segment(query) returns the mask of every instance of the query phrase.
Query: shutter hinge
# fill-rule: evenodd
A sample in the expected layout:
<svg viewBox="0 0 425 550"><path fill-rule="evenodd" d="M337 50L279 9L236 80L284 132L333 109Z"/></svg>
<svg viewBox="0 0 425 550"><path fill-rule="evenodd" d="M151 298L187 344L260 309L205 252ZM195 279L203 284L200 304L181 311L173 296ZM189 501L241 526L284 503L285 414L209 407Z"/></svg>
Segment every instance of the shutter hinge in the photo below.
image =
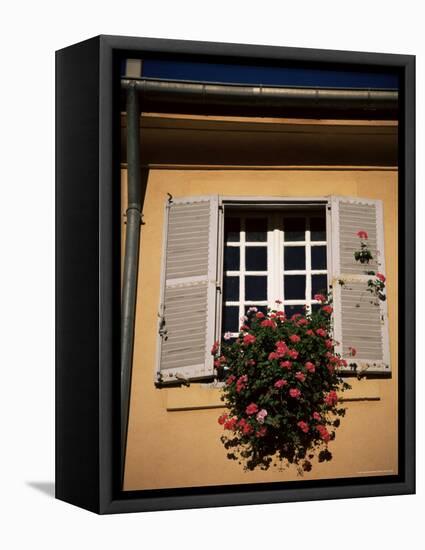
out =
<svg viewBox="0 0 425 550"><path fill-rule="evenodd" d="M173 198L172 193L171 195L168 191L167 193L168 197L168 205L171 205L173 202Z"/></svg>

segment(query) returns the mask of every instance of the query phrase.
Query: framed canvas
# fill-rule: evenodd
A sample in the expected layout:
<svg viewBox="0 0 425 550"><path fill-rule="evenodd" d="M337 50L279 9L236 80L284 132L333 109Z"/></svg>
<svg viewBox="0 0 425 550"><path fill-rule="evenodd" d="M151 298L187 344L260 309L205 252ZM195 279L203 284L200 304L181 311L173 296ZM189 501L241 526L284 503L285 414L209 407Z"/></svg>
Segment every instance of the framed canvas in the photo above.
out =
<svg viewBox="0 0 425 550"><path fill-rule="evenodd" d="M415 64L413 56L106 36L99 36L56 52L56 497L100 514L111 513L404 494L415 492L414 291Z"/></svg>

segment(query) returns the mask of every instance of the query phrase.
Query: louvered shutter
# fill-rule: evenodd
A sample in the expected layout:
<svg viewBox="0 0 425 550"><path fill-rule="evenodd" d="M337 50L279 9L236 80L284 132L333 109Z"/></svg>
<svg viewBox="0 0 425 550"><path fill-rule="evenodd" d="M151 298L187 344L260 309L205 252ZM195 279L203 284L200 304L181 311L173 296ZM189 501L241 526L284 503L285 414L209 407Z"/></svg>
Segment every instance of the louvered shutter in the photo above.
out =
<svg viewBox="0 0 425 550"><path fill-rule="evenodd" d="M347 197L331 197L331 234L332 242L331 253L334 308L334 335L339 344L337 351L350 363L356 363L358 372L390 372L390 363L387 310L387 303L368 291L368 281L376 278L367 271L385 273L384 237L382 201ZM360 240L356 233L362 229L368 233L367 243L373 257L369 264L356 261L353 253L360 248ZM356 356L351 358L349 347L356 348Z"/></svg>
<svg viewBox="0 0 425 550"><path fill-rule="evenodd" d="M164 234L163 275L160 311L158 350L158 379L163 383L210 377L214 373L213 358L210 352L215 338L215 317L217 288L218 196L207 196L171 200L166 206Z"/></svg>

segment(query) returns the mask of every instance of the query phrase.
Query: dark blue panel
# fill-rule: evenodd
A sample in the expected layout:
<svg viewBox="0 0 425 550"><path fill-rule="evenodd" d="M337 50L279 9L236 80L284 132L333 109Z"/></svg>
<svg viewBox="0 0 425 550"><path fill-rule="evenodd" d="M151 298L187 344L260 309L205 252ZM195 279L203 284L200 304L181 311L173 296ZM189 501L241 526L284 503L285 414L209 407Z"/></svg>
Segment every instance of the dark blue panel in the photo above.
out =
<svg viewBox="0 0 425 550"><path fill-rule="evenodd" d="M339 71L315 69L307 69L292 67L272 67L245 65L239 65L178 61L143 59L143 76L153 78L211 82L285 86L348 88L367 88L394 89L398 88L398 76L394 73L374 73L351 71Z"/></svg>

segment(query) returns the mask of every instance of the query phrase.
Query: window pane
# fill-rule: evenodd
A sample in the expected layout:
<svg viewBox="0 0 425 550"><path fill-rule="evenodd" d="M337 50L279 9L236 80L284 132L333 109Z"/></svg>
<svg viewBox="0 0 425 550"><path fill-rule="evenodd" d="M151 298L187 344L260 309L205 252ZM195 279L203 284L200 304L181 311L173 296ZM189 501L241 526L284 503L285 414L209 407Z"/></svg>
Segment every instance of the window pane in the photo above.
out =
<svg viewBox="0 0 425 550"><path fill-rule="evenodd" d="M233 270L238 271L240 267L240 251L239 247L225 247L224 256L224 270Z"/></svg>
<svg viewBox="0 0 425 550"><path fill-rule="evenodd" d="M304 275L284 275L284 296L285 300L295 300L299 299L304 300L305 296L306 276Z"/></svg>
<svg viewBox="0 0 425 550"><path fill-rule="evenodd" d="M226 217L225 220L224 232L225 234L225 242L238 242L240 239L240 219L238 218Z"/></svg>
<svg viewBox="0 0 425 550"><path fill-rule="evenodd" d="M245 276L245 300L260 301L267 299L267 276Z"/></svg>
<svg viewBox="0 0 425 550"><path fill-rule="evenodd" d="M239 306L225 306L223 313L223 332L238 332L239 326Z"/></svg>
<svg viewBox="0 0 425 550"><path fill-rule="evenodd" d="M314 217L310 219L311 241L326 241L326 223L325 216L321 217Z"/></svg>
<svg viewBox="0 0 425 550"><path fill-rule="evenodd" d="M313 298L315 294L319 293L322 294L327 295L327 275L312 275L312 298Z"/></svg>
<svg viewBox="0 0 425 550"><path fill-rule="evenodd" d="M239 277L235 277L229 276L231 277L224 277L224 282L223 295L225 301L239 301Z"/></svg>
<svg viewBox="0 0 425 550"><path fill-rule="evenodd" d="M316 313L321 309L322 305L320 304L311 304L311 306L312 312Z"/></svg>
<svg viewBox="0 0 425 550"><path fill-rule="evenodd" d="M326 253L326 246L311 246L311 266L313 270L326 269L327 264Z"/></svg>
<svg viewBox="0 0 425 550"><path fill-rule="evenodd" d="M259 247L255 246L255 247L245 247L246 263L246 271L267 271L267 247L263 246Z"/></svg>
<svg viewBox="0 0 425 550"><path fill-rule="evenodd" d="M300 314L305 315L305 306L303 305L285 305L284 307L285 313L288 318L290 318L295 314L299 313Z"/></svg>
<svg viewBox="0 0 425 550"><path fill-rule="evenodd" d="M284 219L284 237L285 241L305 241L305 218L295 218L289 217Z"/></svg>
<svg viewBox="0 0 425 550"><path fill-rule="evenodd" d="M245 223L246 237L245 237L247 242L263 242L267 241L267 218L247 218Z"/></svg>
<svg viewBox="0 0 425 550"><path fill-rule="evenodd" d="M288 247L288 246L284 248L284 270L301 270L305 269L305 247Z"/></svg>

